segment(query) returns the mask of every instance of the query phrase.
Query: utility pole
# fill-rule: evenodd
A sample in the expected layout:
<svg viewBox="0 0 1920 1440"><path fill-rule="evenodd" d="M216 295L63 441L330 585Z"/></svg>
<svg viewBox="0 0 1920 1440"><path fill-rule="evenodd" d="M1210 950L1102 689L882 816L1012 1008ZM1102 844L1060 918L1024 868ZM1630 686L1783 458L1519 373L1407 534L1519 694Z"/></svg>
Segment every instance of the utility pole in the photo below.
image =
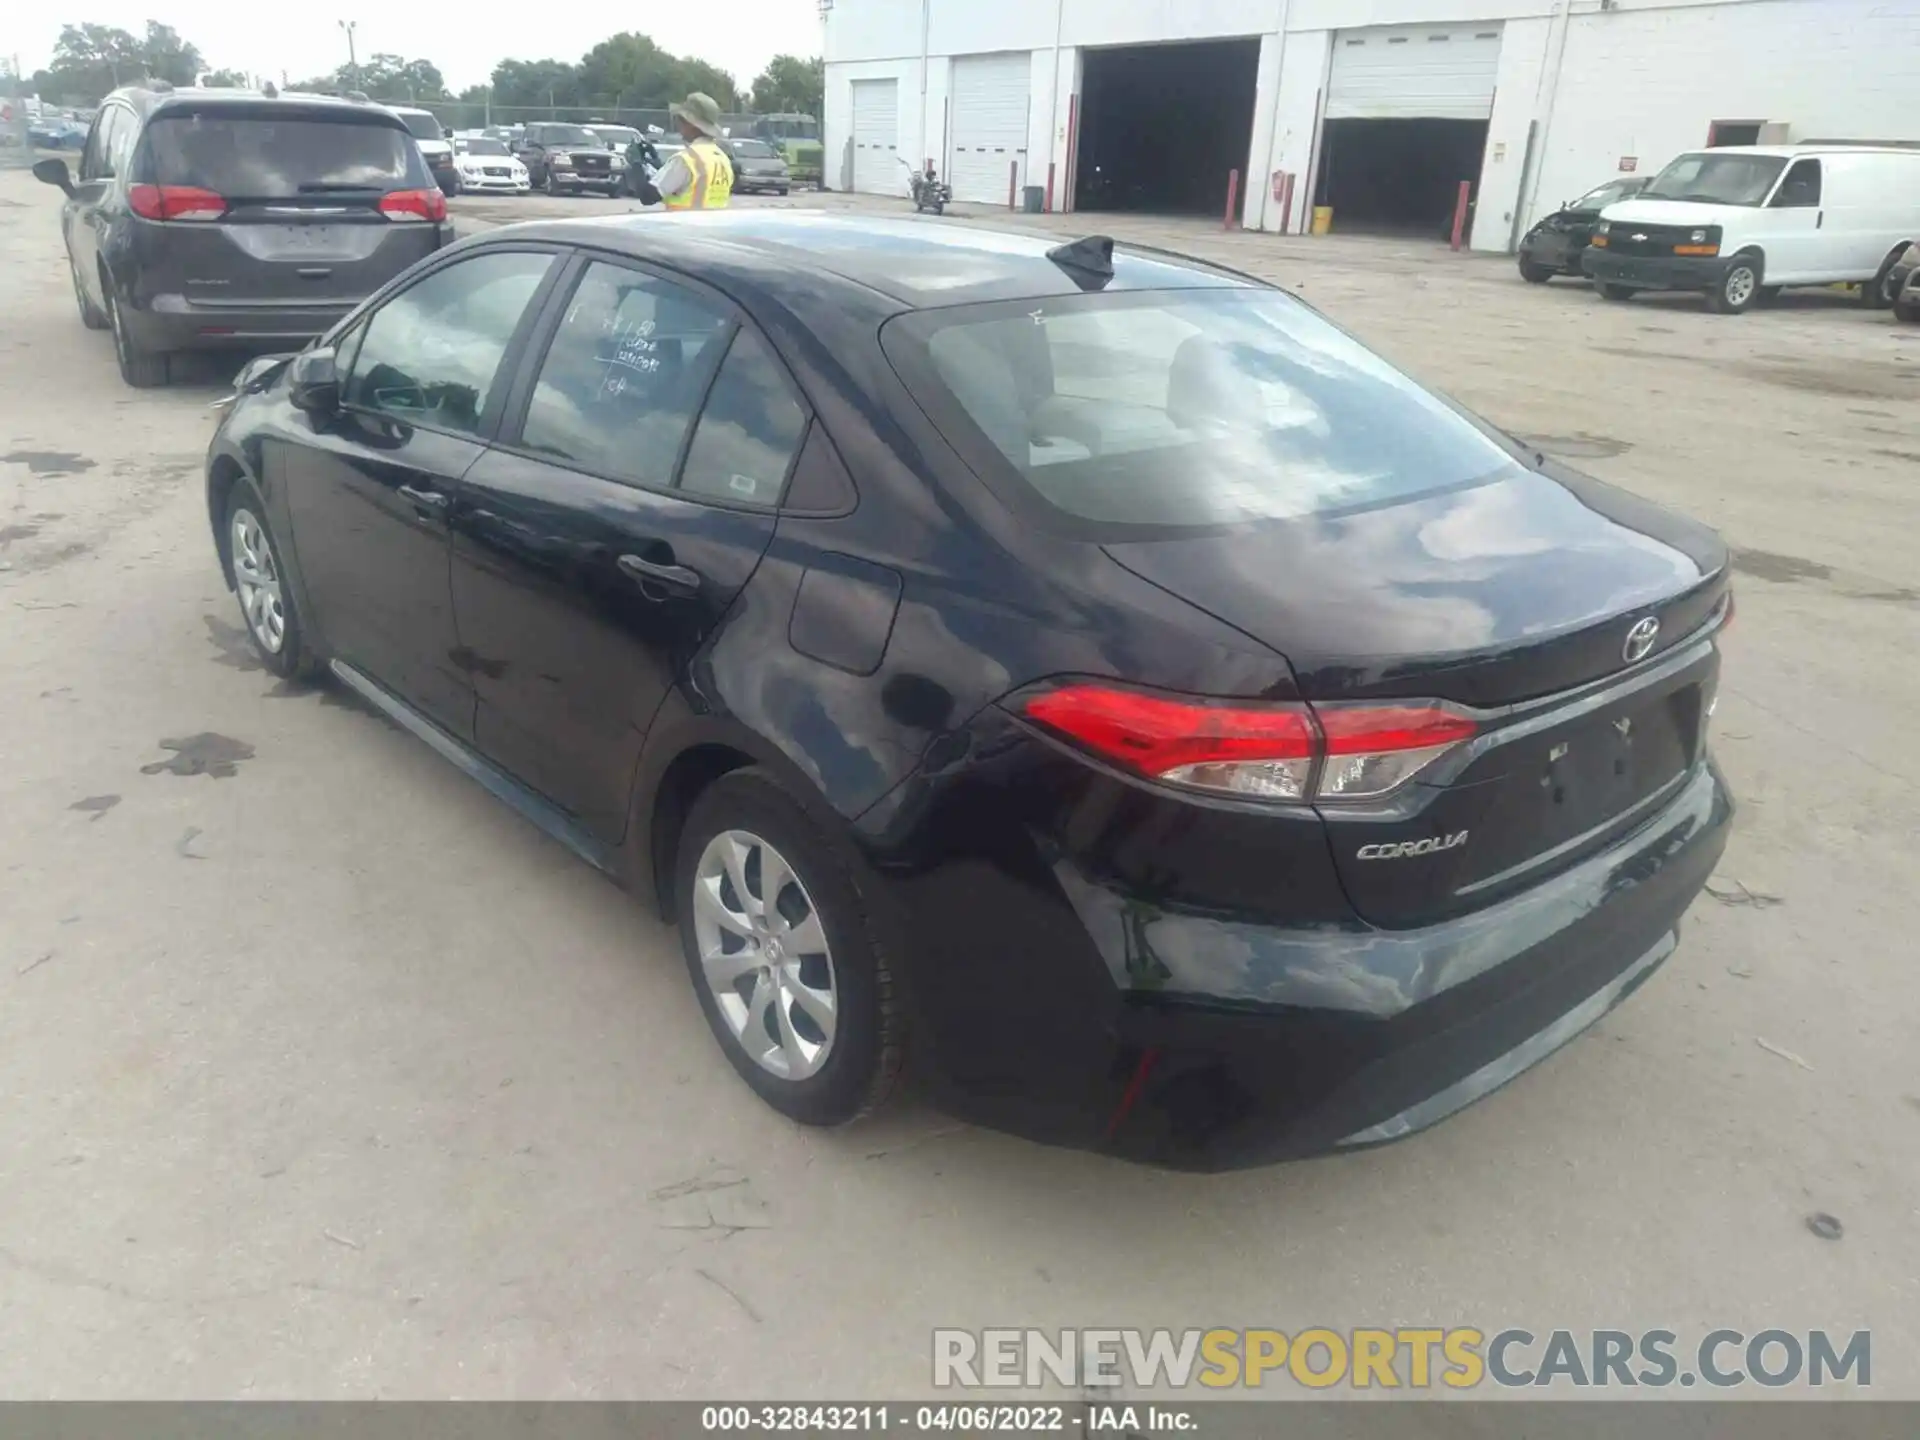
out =
<svg viewBox="0 0 1920 1440"><path fill-rule="evenodd" d="M349 51L349 71L351 88L356 90L361 89L355 41L356 22L342 19L337 22L346 35Z"/></svg>

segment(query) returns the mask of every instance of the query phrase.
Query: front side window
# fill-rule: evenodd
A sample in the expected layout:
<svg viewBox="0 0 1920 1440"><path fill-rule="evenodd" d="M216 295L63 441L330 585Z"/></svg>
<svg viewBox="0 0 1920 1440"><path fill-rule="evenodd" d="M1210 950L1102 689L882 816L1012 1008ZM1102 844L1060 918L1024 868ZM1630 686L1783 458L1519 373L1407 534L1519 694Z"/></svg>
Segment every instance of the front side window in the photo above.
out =
<svg viewBox="0 0 1920 1440"><path fill-rule="evenodd" d="M1707 151L1684 154L1673 160L1640 194L1639 198L1750 206L1761 206L1787 163L1783 157Z"/></svg>
<svg viewBox="0 0 1920 1440"><path fill-rule="evenodd" d="M497 251L477 255L434 272L381 306L369 320L345 386L345 403L350 407L378 412L407 422L471 435L481 431L485 403L512 336L553 259L546 253Z"/></svg>
<svg viewBox="0 0 1920 1440"><path fill-rule="evenodd" d="M722 309L681 286L623 266L597 262L586 268L544 357L523 424L521 440L526 448L614 480L655 489L670 486L682 444L733 325Z"/></svg>
<svg viewBox="0 0 1920 1440"><path fill-rule="evenodd" d="M1772 202L1773 208L1815 208L1821 203L1822 175L1819 160L1803 159L1795 162L1784 177Z"/></svg>
<svg viewBox="0 0 1920 1440"><path fill-rule="evenodd" d="M923 312L888 323L882 342L923 406L963 452L985 457L976 441L984 439L997 459L981 459L982 473L1008 469L1050 505L1082 521L1125 526L1203 527L1371 508L1488 479L1516 462L1469 421L1303 305L1275 291L1232 289L1104 294Z"/></svg>

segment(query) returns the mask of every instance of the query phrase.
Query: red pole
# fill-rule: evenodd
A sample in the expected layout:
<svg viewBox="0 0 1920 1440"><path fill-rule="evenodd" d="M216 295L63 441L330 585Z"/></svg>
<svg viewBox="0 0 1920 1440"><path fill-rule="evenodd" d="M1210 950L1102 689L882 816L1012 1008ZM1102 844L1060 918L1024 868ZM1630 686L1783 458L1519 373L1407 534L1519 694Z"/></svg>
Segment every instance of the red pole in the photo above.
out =
<svg viewBox="0 0 1920 1440"><path fill-rule="evenodd" d="M1451 249L1456 252L1461 249L1471 195L1471 181L1460 182L1451 238Z"/></svg>
<svg viewBox="0 0 1920 1440"><path fill-rule="evenodd" d="M1295 172L1286 172L1283 179L1281 205L1281 233L1285 235L1291 233L1292 210L1295 181Z"/></svg>
<svg viewBox="0 0 1920 1440"><path fill-rule="evenodd" d="M1055 163L1050 161L1048 166L1046 188L1045 210L1048 214L1053 212L1054 208Z"/></svg>
<svg viewBox="0 0 1920 1440"><path fill-rule="evenodd" d="M1236 202L1238 195L1240 172L1236 169L1230 171L1225 214L1223 228L1230 230L1235 228L1236 224L1235 216Z"/></svg>
<svg viewBox="0 0 1920 1440"><path fill-rule="evenodd" d="M1017 210L1016 197L1017 193L1018 165L1017 160L1010 162L1009 193L1009 211Z"/></svg>

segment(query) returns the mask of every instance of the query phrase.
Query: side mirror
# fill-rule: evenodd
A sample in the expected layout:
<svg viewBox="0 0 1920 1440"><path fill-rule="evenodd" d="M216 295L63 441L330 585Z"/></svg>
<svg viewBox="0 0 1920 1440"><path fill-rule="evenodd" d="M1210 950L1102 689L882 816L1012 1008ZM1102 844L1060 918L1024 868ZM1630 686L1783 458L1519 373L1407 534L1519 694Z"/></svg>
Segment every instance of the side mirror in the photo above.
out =
<svg viewBox="0 0 1920 1440"><path fill-rule="evenodd" d="M70 197L76 192L67 161L57 158L48 158L34 162L31 173L41 181L59 188Z"/></svg>
<svg viewBox="0 0 1920 1440"><path fill-rule="evenodd" d="M335 349L328 346L307 350L295 357L289 369L289 399L294 406L317 418L337 413L340 401L340 388Z"/></svg>

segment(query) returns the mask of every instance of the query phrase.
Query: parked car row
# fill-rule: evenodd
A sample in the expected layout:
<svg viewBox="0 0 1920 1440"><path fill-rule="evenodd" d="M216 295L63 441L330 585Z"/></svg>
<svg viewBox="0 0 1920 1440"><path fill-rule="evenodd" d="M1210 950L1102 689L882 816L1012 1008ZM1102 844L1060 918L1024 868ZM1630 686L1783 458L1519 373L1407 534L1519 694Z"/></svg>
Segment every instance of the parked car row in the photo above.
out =
<svg viewBox="0 0 1920 1440"><path fill-rule="evenodd" d="M1920 151L1889 147L1831 145L1726 147L1682 154L1650 181L1617 180L1597 188L1534 225L1518 248L1521 277L1540 284L1558 275L1585 275L1607 301L1625 301L1644 291L1698 291L1716 313L1738 314L1792 286L1856 285L1862 302L1873 308L1894 307L1905 318L1915 310L1905 296L1914 268L1904 260L1920 240Z"/></svg>

